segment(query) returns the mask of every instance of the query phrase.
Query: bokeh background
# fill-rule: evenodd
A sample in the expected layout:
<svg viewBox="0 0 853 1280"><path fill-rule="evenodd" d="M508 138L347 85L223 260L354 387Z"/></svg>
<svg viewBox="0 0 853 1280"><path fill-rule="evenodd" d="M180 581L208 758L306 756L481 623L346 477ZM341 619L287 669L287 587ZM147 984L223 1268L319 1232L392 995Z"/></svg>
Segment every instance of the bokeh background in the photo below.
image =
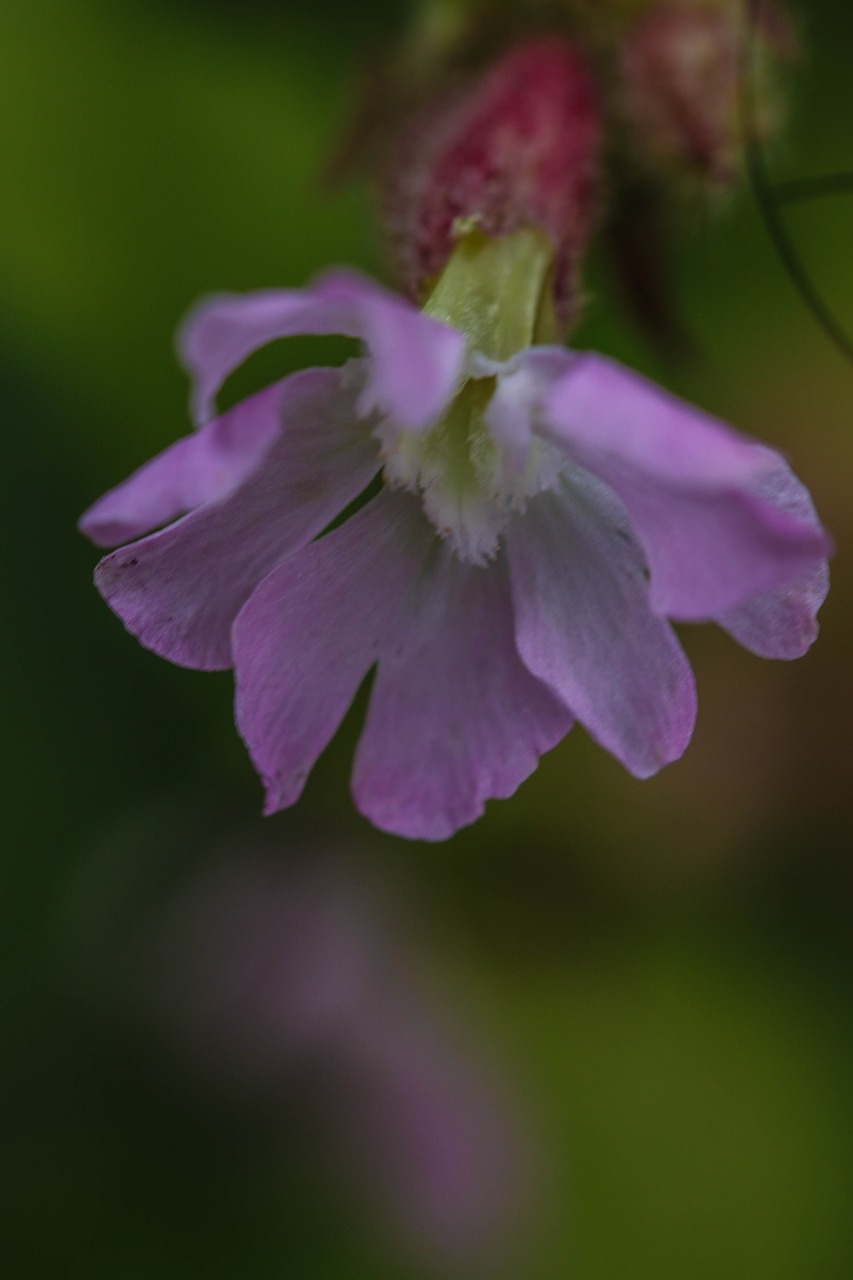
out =
<svg viewBox="0 0 853 1280"><path fill-rule="evenodd" d="M96 554L74 530L78 515L96 496L186 429L184 380L171 341L179 317L202 292L299 283L336 261L385 271L366 184L327 191L320 179L342 131L360 69L406 20L404 1L0 0L0 274L2 803L2 1247L9 1275L120 1280L506 1276L526 1280L846 1280L853 1272L853 687L848 660L853 639L853 367L825 338L788 280L747 191L671 244L673 289L698 354L677 366L652 350L624 312L603 257L588 273L589 308L578 342L614 354L788 453L837 540L833 588L814 650L795 665L762 663L710 628L684 630L701 692L697 735L684 760L640 784L575 730L517 795L445 845L409 844L372 832L353 810L346 785L359 708L320 763L297 810L261 821L259 784L232 727L230 677L178 671L130 641L90 586ZM805 55L791 86L791 126L771 157L778 178L853 168L853 13L846 0L800 4ZM853 329L853 195L796 206L787 221L815 281ZM294 340L256 359L235 388L334 354L334 344Z"/></svg>

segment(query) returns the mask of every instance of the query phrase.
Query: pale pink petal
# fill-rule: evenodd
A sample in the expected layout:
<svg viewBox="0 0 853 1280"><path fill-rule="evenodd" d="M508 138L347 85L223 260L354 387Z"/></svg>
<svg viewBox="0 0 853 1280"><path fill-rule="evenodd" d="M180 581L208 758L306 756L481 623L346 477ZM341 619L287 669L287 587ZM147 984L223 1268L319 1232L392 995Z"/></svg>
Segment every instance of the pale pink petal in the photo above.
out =
<svg viewBox="0 0 853 1280"><path fill-rule="evenodd" d="M523 661L570 709L591 735L637 776L646 777L682 754L691 736L695 715L695 690L689 664L670 626L651 611L642 553L633 538L622 505L595 478L577 472L562 492L539 495L507 530L506 539L516 617L516 642Z"/></svg>
<svg viewBox="0 0 853 1280"><path fill-rule="evenodd" d="M827 596L829 585L829 571L824 563L808 571L785 587L762 593L746 604L724 613L716 619L733 638L760 657L790 660L804 656L818 635L819 627L815 616Z"/></svg>
<svg viewBox="0 0 853 1280"><path fill-rule="evenodd" d="M822 562L782 587L762 593L735 609L722 613L716 620L742 645L764 658L793 659L803 655L815 640L818 630L816 616L828 593L829 573L826 563ZM780 457L769 451L773 463L763 479L759 496L778 508L790 512L819 529L819 521L809 493Z"/></svg>
<svg viewBox="0 0 853 1280"><path fill-rule="evenodd" d="M651 604L656 613L684 620L708 620L764 592L784 586L817 567L829 551L827 538L815 521L778 506L762 496L762 485L780 460L765 446L742 438L723 425L603 357L587 354L577 358L567 374L556 383L534 428L563 447L579 465L600 477L621 499L644 548L651 575Z"/></svg>
<svg viewBox="0 0 853 1280"><path fill-rule="evenodd" d="M531 444L534 420L558 379L571 369L578 356L564 348L553 346L541 346L526 350L504 364L473 356L468 363L476 377L497 376L497 384L485 414L492 437L505 451L514 470L522 471L527 461Z"/></svg>
<svg viewBox="0 0 853 1280"><path fill-rule="evenodd" d="M202 423L213 415L216 394L227 376L258 348L276 339L302 334L345 334L365 341L373 359L364 362L362 388L358 406L363 415L377 410L410 428L423 428L443 410L461 378L465 356L465 340L459 332L423 314L411 304L354 272L335 271L324 276L303 290L269 290L240 295L217 295L204 300L190 313L179 334L179 352L194 381L192 408L194 418Z"/></svg>
<svg viewBox="0 0 853 1280"><path fill-rule="evenodd" d="M357 751L352 788L357 807L376 827L412 838L442 840L482 815L487 799L509 797L535 769L540 757L569 731L574 718L522 664L514 644L512 609L506 565L502 559L483 568L461 563L447 544L437 544L420 577L412 580L396 634L388 636L375 679L365 728Z"/></svg>
<svg viewBox="0 0 853 1280"><path fill-rule="evenodd" d="M335 731L370 667L378 663L367 721L355 764L353 790L357 807L378 827L412 838L442 839L481 814L486 798L510 795L535 768L539 755L562 737L573 722L570 715L526 670L515 652L505 570L496 564L485 569L462 565L438 539L411 496L384 491L347 523L280 566L264 580L240 614L234 630L238 725L267 788L267 812L286 806L298 799L310 768Z"/></svg>
<svg viewBox="0 0 853 1280"><path fill-rule="evenodd" d="M435 538L412 497L384 490L343 525L278 566L262 582L242 610L234 627L237 725L266 787L266 813L294 804L301 793L310 769L337 729L361 683L394 630L412 580L419 575Z"/></svg>
<svg viewBox="0 0 853 1280"><path fill-rule="evenodd" d="M261 461L281 427L279 407L283 392L281 382L241 402L230 411L198 431L175 442L94 503L80 520L80 530L100 546L115 546L138 537L206 503L223 498L237 487Z"/></svg>
<svg viewBox="0 0 853 1280"><path fill-rule="evenodd" d="M259 393L264 411L278 416L279 434L268 450L262 466L222 500L205 505L169 527L103 558L95 574L99 591L128 628L146 647L178 664L203 669L221 669L231 666L231 628L233 620L260 580L284 558L316 537L368 484L378 468L375 443L365 425L357 421L353 393L342 389L339 371L309 369Z"/></svg>

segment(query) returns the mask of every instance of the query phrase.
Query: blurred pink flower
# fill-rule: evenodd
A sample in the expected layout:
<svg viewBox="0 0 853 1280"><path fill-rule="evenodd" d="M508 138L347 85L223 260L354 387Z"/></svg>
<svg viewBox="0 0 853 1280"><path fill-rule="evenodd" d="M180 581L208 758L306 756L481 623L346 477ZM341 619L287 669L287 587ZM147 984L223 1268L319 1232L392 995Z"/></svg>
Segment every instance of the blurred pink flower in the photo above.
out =
<svg viewBox="0 0 853 1280"><path fill-rule="evenodd" d="M767 68L792 58L797 48L792 25L786 12L772 0L751 4L754 33L768 67L748 67L756 100L755 117L745 124L739 98L744 67L744 16L741 5L699 5L690 0L665 0L647 7L628 28L620 50L619 71L623 114L634 146L652 167L663 165L684 178L691 172L715 184L732 185L741 172L744 147L744 129L748 127L764 136L773 136L780 112L780 95Z"/></svg>
<svg viewBox="0 0 853 1280"><path fill-rule="evenodd" d="M538 252L535 231L493 242L461 243L424 312L355 274L331 273L307 289L211 298L189 318L180 343L195 382L194 405L202 430L177 442L96 503L82 519L82 529L101 545L131 543L100 561L96 585L127 628L154 652L188 668L236 670L236 722L266 786L266 812L293 804L368 672L377 668L352 783L356 806L376 826L409 837L441 840L481 814L487 798L510 796L576 719L635 775L644 778L683 754L696 713L693 675L670 621L714 620L763 657L802 655L816 635L815 614L827 591L826 542L807 492L777 452L741 436L602 356L532 343L533 321L521 333L527 300L518 293ZM338 370L313 369L285 378L214 418L214 396L227 375L259 346L289 334L342 332L363 339L370 353ZM380 492L331 532L323 532L382 470Z"/></svg>
<svg viewBox="0 0 853 1280"><path fill-rule="evenodd" d="M138 961L147 1016L197 1080L214 1086L217 1104L249 1105L275 1133L287 1108L307 1118L311 1147L322 1146L354 1190L382 1219L393 1237L443 1266L497 1261L524 1223L532 1151L528 1139L487 1058L468 1049L451 1029L452 1018L416 974L413 952L395 937L411 930L385 886L377 892L370 878L312 850L310 862L288 864L249 847L216 858L167 901L145 931Z"/></svg>

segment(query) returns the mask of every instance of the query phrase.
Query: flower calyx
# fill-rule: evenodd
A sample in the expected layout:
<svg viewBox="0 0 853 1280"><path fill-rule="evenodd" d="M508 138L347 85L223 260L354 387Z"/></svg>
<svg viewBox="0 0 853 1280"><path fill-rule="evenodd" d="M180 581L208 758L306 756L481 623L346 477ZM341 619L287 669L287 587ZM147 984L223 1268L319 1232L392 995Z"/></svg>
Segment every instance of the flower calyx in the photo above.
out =
<svg viewBox="0 0 853 1280"><path fill-rule="evenodd" d="M453 88L445 87L421 106L398 134L387 163L384 194L385 220L399 275L406 291L420 303L428 296L455 249L462 228L477 227L485 236L504 237L526 228L537 227L550 241L554 259L552 285L555 308L564 331L574 317L579 263L598 211L601 128L596 89L583 57L567 39L537 35L513 45L492 64Z"/></svg>

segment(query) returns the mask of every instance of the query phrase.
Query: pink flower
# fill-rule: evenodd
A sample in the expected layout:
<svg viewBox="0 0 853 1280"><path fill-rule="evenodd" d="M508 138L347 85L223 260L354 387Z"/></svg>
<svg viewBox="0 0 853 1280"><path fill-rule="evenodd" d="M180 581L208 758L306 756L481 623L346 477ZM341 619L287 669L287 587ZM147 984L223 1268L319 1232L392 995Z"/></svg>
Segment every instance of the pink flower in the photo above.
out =
<svg viewBox="0 0 853 1280"><path fill-rule="evenodd" d="M744 122L738 101L743 71L744 16L740 6L696 5L693 0L666 0L648 7L626 30L619 57L618 79L621 84L621 104L631 141L639 156L654 168L670 168L683 179L691 172L721 186L733 185L742 168ZM771 0L763 0L754 6L755 37L769 66L793 58L797 45L788 15ZM773 136L781 106L772 75L749 68L758 107L751 125L763 136Z"/></svg>
<svg viewBox="0 0 853 1280"><path fill-rule="evenodd" d="M266 787L268 813L293 804L368 672L377 668L351 783L356 806L374 825L405 836L441 840L482 813L486 799L510 796L576 720L635 775L644 778L683 754L696 713L694 678L670 621L717 621L745 646L766 657L791 658L803 654L816 635L815 615L827 592L827 544L807 492L778 453L733 431L601 356L534 344L552 254L539 233L523 231L496 241L472 234L461 240L423 312L357 275L332 272L307 289L211 298L190 317L180 338L202 427L152 460L86 512L81 528L100 545L128 543L97 566L96 585L127 628L154 652L188 668L236 670L236 722ZM214 397L224 379L258 346L288 334L342 332L362 339L368 353L339 370L312 369L287 377L215 418ZM330 533L323 530L382 472L379 492Z"/></svg>
<svg viewBox="0 0 853 1280"><path fill-rule="evenodd" d="M393 1238L455 1274L494 1262L523 1235L536 1150L520 1108L470 1030L461 1038L454 1025L471 1017L447 1002L433 978L428 952L401 945L419 926L352 848L336 854L313 843L310 850L269 853L245 840L222 852L209 849L202 876L190 876L143 930L136 965L143 1008L158 1041L189 1068L190 1078L211 1089L215 1109L251 1107L272 1137L278 1133L285 1099L306 1121L306 1131L351 1180L359 1209L373 1209ZM293 1163L292 1133L286 1156Z"/></svg>

